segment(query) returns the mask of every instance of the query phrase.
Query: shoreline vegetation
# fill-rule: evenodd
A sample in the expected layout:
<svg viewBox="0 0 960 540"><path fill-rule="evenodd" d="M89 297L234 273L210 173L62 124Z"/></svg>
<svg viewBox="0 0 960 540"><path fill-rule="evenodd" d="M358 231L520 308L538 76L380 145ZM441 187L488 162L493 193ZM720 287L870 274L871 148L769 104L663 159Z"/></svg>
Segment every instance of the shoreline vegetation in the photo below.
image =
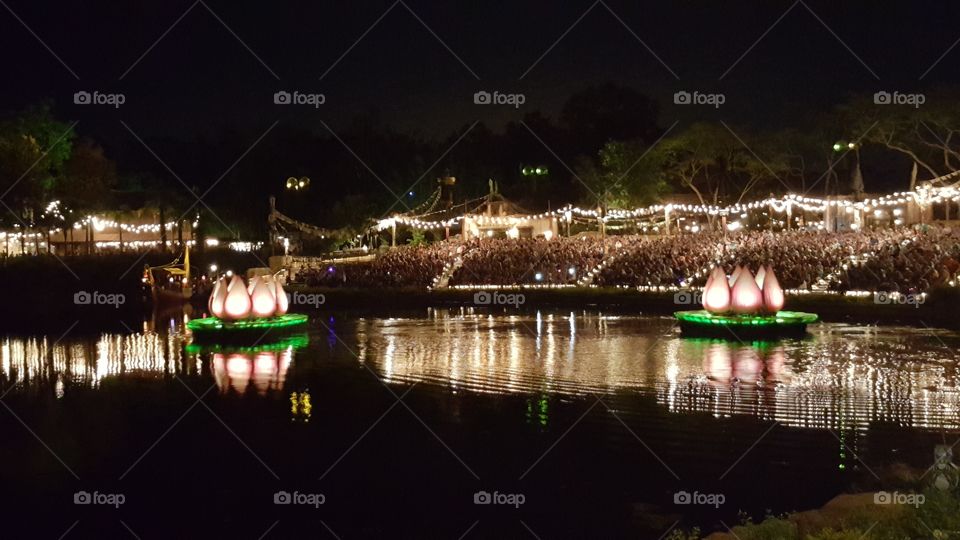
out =
<svg viewBox="0 0 960 540"><path fill-rule="evenodd" d="M937 540L953 538L960 524L960 516L957 512L958 499L956 493L929 487L921 490L895 492L901 496L906 495L914 502L910 504L877 502L890 492L841 493L819 508L776 516L769 515L758 523L748 519L724 532L716 532L703 536L699 529L674 529L664 540L784 540L859 540L867 538L882 540L897 540L917 538L928 538Z"/></svg>

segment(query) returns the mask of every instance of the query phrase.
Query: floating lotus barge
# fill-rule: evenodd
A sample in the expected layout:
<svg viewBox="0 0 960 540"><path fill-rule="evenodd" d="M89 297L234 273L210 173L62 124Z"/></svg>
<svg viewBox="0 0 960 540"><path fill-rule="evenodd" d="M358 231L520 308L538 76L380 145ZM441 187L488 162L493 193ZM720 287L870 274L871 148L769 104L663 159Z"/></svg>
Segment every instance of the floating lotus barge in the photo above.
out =
<svg viewBox="0 0 960 540"><path fill-rule="evenodd" d="M755 278L747 268L738 266L729 279L720 267L714 268L702 293L703 310L675 312L675 316L679 321L682 334L686 336L720 338L734 340L768 340L789 337L802 337L806 332L807 325L819 320L816 314L783 310L784 294L771 267L761 267Z"/></svg>
<svg viewBox="0 0 960 540"><path fill-rule="evenodd" d="M287 313L288 299L279 280L272 276L259 276L251 279L249 285L245 285L239 276L234 275L229 283L225 277L217 282L208 302L208 309L213 316L189 321L186 326L191 332L195 343L227 342L234 343L254 343L267 342L292 333L301 332L308 319L307 315Z"/></svg>

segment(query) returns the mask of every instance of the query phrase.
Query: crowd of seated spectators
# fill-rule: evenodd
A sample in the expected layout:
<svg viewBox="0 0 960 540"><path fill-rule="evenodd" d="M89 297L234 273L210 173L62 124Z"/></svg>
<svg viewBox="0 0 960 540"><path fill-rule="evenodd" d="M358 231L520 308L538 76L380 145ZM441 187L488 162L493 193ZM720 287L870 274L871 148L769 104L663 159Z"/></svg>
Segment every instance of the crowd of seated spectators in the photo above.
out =
<svg viewBox="0 0 960 540"><path fill-rule="evenodd" d="M372 262L332 265L298 274L297 281L314 286L399 287L429 287L446 270L450 285L594 284L600 286L702 286L710 268L719 263L729 275L737 265L745 265L755 272L760 265L772 265L783 288L815 290L874 290L912 292L923 291L960 279L960 231L938 226L921 226L912 228L883 229L836 233L812 231L757 231L722 234L707 232L669 236L582 236L547 240L543 238L450 240L424 246L395 248L378 254ZM590 270L599 270L590 279L584 280Z"/></svg>
<svg viewBox="0 0 960 540"><path fill-rule="evenodd" d="M467 242L460 260L462 264L453 275L450 284L488 284L505 285L528 284L575 284L581 276L598 265L604 256L603 244L599 238L583 236L582 237L547 240L543 238L498 239L481 239Z"/></svg>

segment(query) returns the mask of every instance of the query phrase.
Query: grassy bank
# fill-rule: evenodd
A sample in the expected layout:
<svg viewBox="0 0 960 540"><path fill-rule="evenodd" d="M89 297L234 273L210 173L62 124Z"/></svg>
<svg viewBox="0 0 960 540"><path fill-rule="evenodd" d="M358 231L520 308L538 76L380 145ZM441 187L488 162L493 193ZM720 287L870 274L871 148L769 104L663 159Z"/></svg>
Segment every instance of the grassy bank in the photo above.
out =
<svg viewBox="0 0 960 540"><path fill-rule="evenodd" d="M859 540L868 538L879 540L927 539L944 540L958 537L960 526L960 515L957 511L960 500L955 492L926 488L918 492L906 491L896 492L910 499L910 504L877 504L877 493L846 494L835 497L822 508L778 516L769 516L759 523L747 521L724 532L711 533L705 540ZM687 530L675 529L665 540L700 540L704 537L698 529Z"/></svg>

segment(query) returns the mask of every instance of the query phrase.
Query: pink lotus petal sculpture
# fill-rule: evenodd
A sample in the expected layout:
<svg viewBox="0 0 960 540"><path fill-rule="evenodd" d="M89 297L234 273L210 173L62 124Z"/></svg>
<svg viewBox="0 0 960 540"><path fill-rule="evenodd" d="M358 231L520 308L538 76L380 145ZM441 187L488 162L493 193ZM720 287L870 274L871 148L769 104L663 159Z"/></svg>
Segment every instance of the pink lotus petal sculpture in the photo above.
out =
<svg viewBox="0 0 960 540"><path fill-rule="evenodd" d="M239 276L234 275L229 285L226 298L224 304L224 318L234 320L247 318L250 314L252 305L250 297L242 280Z"/></svg>
<svg viewBox="0 0 960 540"><path fill-rule="evenodd" d="M701 304L704 309L708 309L708 305L706 299L707 298L706 293L711 287L714 280L715 271L711 271L709 275L705 285L703 289L703 293L701 295Z"/></svg>
<svg viewBox="0 0 960 540"><path fill-rule="evenodd" d="M265 279L254 278L254 288L250 295L252 306L252 314L256 317L270 317L275 314L277 306L273 287L269 286Z"/></svg>
<svg viewBox="0 0 960 540"><path fill-rule="evenodd" d="M218 280L210 296L208 303L209 312L215 317L222 318L224 314L224 304L226 297L228 286L224 277Z"/></svg>
<svg viewBox="0 0 960 540"><path fill-rule="evenodd" d="M727 282L727 278L720 267L716 267L711 275L709 286L704 289L702 300L705 309L712 313L721 313L725 312L730 308L731 298L731 292Z"/></svg>
<svg viewBox="0 0 960 540"><path fill-rule="evenodd" d="M735 269L728 279L728 283L729 287L733 287L736 281L744 269L738 264Z"/></svg>
<svg viewBox="0 0 960 540"><path fill-rule="evenodd" d="M283 288L279 279L274 279L273 282L275 290L276 306L276 315L281 316L287 313L289 306L289 300L287 295Z"/></svg>
<svg viewBox="0 0 960 540"><path fill-rule="evenodd" d="M758 287L754 277L747 268L743 268L731 289L731 308L734 313L741 314L759 313L763 307L763 295L761 289Z"/></svg>
<svg viewBox="0 0 960 540"><path fill-rule="evenodd" d="M737 276L732 285L728 286L729 280L720 267L715 267L709 276L702 294L702 305L706 311L716 314L731 312L738 314L778 313L783 307L785 296L771 266L759 268L757 279L753 276L748 268L738 266L733 274Z"/></svg>
<svg viewBox="0 0 960 540"><path fill-rule="evenodd" d="M208 307L210 314L214 317L226 320L238 320L252 317L257 318L266 318L283 315L287 313L289 306L288 298L279 281L272 276L259 276L252 279L247 286L239 276L234 275L229 283L225 277L217 281L208 301Z"/></svg>
<svg viewBox="0 0 960 540"><path fill-rule="evenodd" d="M783 308L784 302L784 294L773 271L771 266L766 272L766 276L763 282L762 294L763 296L763 304L766 311L770 313L777 313Z"/></svg>
<svg viewBox="0 0 960 540"><path fill-rule="evenodd" d="M765 266L761 265L755 277L755 280L759 288L762 290L764 286L764 280L766 273Z"/></svg>

